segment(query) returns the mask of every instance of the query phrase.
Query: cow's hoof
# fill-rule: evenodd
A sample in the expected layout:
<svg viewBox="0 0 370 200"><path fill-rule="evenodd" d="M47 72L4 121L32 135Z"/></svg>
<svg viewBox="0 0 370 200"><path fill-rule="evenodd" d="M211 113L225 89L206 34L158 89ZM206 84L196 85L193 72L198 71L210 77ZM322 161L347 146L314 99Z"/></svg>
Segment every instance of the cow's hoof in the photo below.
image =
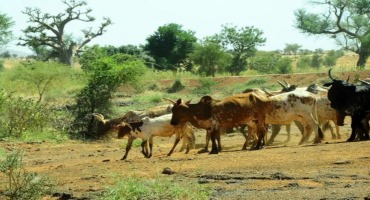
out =
<svg viewBox="0 0 370 200"><path fill-rule="evenodd" d="M217 151L213 152L212 151L208 154L218 154L218 152Z"/></svg>
<svg viewBox="0 0 370 200"><path fill-rule="evenodd" d="M210 152L206 149L202 149L198 151L198 154L206 153Z"/></svg>

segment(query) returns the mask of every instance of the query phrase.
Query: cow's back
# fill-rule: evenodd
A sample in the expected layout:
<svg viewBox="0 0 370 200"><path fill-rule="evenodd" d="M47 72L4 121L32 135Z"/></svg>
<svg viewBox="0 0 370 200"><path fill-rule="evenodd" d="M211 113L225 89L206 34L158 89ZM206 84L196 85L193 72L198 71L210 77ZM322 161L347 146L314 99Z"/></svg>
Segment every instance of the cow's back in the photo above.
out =
<svg viewBox="0 0 370 200"><path fill-rule="evenodd" d="M240 94L228 97L220 101L215 102L212 107L212 111L213 115L217 120L222 122L222 127L234 127L248 122L259 118L266 115L268 103L268 99L266 96L257 94L253 92L250 93Z"/></svg>

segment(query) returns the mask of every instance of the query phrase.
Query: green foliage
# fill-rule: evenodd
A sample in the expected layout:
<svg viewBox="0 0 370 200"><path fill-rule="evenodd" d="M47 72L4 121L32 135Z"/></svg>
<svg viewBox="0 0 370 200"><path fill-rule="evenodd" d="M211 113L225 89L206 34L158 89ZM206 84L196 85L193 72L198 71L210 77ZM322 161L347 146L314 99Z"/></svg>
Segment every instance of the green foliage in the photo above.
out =
<svg viewBox="0 0 370 200"><path fill-rule="evenodd" d="M2 72L4 68L4 61L2 60L0 60L0 72Z"/></svg>
<svg viewBox="0 0 370 200"><path fill-rule="evenodd" d="M279 71L279 67L278 62L280 61L281 57L281 55L275 53L269 52L259 52L256 56L251 58L249 62L250 69L254 69L263 74L272 73L276 73Z"/></svg>
<svg viewBox="0 0 370 200"><path fill-rule="evenodd" d="M322 61L321 55L318 53L314 53L314 54L311 59L311 66L312 68L316 68L317 69L321 67Z"/></svg>
<svg viewBox="0 0 370 200"><path fill-rule="evenodd" d="M286 46L283 51L286 54L297 54L297 53L302 46L296 43L292 43L294 44L286 44Z"/></svg>
<svg viewBox="0 0 370 200"><path fill-rule="evenodd" d="M198 86L192 90L192 93L196 94L201 95L211 94L212 92L212 87L218 84L217 83L211 79L207 78L199 78L199 86Z"/></svg>
<svg viewBox="0 0 370 200"><path fill-rule="evenodd" d="M186 87L182 84L182 83L180 79L176 79L174 83L172 85L167 91L169 93L175 93L180 91Z"/></svg>
<svg viewBox="0 0 370 200"><path fill-rule="evenodd" d="M194 45L198 39L193 35L196 34L192 31L188 31L182 30L182 25L171 23L163 26L160 26L156 32L152 35L147 38L147 43L144 47L144 50L148 52L150 56L154 58L156 63L153 67L159 70L166 70L179 71L184 70L191 71L192 65L188 60L189 54L194 51Z"/></svg>
<svg viewBox="0 0 370 200"><path fill-rule="evenodd" d="M332 67L336 65L337 60L344 55L344 51L340 50L336 51L334 50L332 50L328 52L327 53L324 58L323 63L324 65L328 67Z"/></svg>
<svg viewBox="0 0 370 200"><path fill-rule="evenodd" d="M215 76L217 72L221 72L225 70L226 66L229 66L231 61L231 55L227 53L223 50L219 44L213 42L209 42L205 42L200 44L196 46L195 51L190 55L190 59L197 65L199 65L198 72L198 74L203 74L206 76L211 76L215 77Z"/></svg>
<svg viewBox="0 0 370 200"><path fill-rule="evenodd" d="M3 192L2 195L0 192L0 197L5 197L11 200L19 200L40 199L51 191L51 187L50 180L44 176L40 176L35 173L31 173L26 171L23 166L23 154L19 149L7 155L0 163L0 172L4 175L7 180L5 183L1 181L0 183L2 184L0 188Z"/></svg>
<svg viewBox="0 0 370 200"><path fill-rule="evenodd" d="M3 90L0 93L0 111L3 115L0 115L0 137L13 137L18 138L22 136L24 132L36 131L40 131L47 126L52 117L52 113L46 108L46 105L37 102L33 100L15 96L14 95L6 94Z"/></svg>
<svg viewBox="0 0 370 200"><path fill-rule="evenodd" d="M36 61L34 62L23 62L18 66L7 70L6 75L4 78L4 84L12 83L6 87L9 91L11 87L13 91L20 89L22 90L26 90L29 95L37 94L39 103L43 99L44 95L48 93L52 87L60 86L61 84L66 82L65 79L70 78L73 74L71 69L66 67L65 65L53 62L44 62Z"/></svg>
<svg viewBox="0 0 370 200"><path fill-rule="evenodd" d="M340 45L345 49L349 50L358 54L359 58L357 63L357 67L364 68L367 60L370 55L370 33L370 25L369 27L370 20L369 16L365 13L369 10L370 0L346 1L342 0L330 1L320 0L318 1L311 1L312 5L320 8L321 13L315 12L309 12L308 8L300 9L295 12L295 16L296 20L295 25L301 32L313 35L327 35L334 39ZM317 66L316 62L315 66Z"/></svg>
<svg viewBox="0 0 370 200"><path fill-rule="evenodd" d="M157 200L164 199L195 199L199 200L204 199L209 199L211 194L211 189L199 184L182 182L167 178L160 178L152 179L135 177L127 177L117 178L113 187L109 188L104 195L103 199L116 200L132 200L141 199L146 200L153 199Z"/></svg>
<svg viewBox="0 0 370 200"><path fill-rule="evenodd" d="M280 59L279 60L277 64L278 66L278 73L283 74L287 74L292 73L293 69L292 68L292 62L293 62L291 58L287 57L284 57Z"/></svg>
<svg viewBox="0 0 370 200"><path fill-rule="evenodd" d="M72 128L78 135L90 138L102 137L97 135L94 121L91 114L95 112L109 114L112 108L111 101L113 93L116 91L118 86L122 84L127 84L138 85L138 77L145 72L145 66L142 61L139 60L133 56L120 54L116 54L108 57L103 57L94 61L85 63L84 69L88 78L88 84L76 95L76 108L73 113L74 117L74 120Z"/></svg>
<svg viewBox="0 0 370 200"><path fill-rule="evenodd" d="M297 65L298 68L305 69L309 68L311 65L311 57L309 56L304 55L306 56L301 56L298 58Z"/></svg>
<svg viewBox="0 0 370 200"><path fill-rule="evenodd" d="M232 64L226 70L232 74L230 75L239 75L241 71L245 70L247 65L246 60L250 57L254 55L257 50L256 47L265 44L266 39L262 37L263 31L253 27L244 27L237 29L237 26L226 25L222 25L223 29L222 29L220 34L213 36L212 40L219 43L221 45L226 49L230 50L233 56L232 60Z"/></svg>
<svg viewBox="0 0 370 200"><path fill-rule="evenodd" d="M11 18L6 15L7 14L0 13L0 47L6 45L12 38L12 33L10 29L14 24L14 23Z"/></svg>

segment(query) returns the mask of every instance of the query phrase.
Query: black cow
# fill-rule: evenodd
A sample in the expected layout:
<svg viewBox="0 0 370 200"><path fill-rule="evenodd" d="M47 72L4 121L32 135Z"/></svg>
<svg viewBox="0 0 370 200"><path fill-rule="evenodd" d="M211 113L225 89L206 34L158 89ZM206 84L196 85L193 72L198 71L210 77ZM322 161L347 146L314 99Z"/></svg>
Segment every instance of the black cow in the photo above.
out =
<svg viewBox="0 0 370 200"><path fill-rule="evenodd" d="M355 85L348 82L344 80L334 79L331 74L332 67L328 72L329 77L333 82L324 84L325 87L331 86L328 92L328 98L331 103L331 107L339 112L343 116L350 115L352 119L351 125L352 131L350 138L346 141L350 142L355 140L357 133L359 138L365 140L369 140L369 130L368 119L367 117L370 113L370 85Z"/></svg>

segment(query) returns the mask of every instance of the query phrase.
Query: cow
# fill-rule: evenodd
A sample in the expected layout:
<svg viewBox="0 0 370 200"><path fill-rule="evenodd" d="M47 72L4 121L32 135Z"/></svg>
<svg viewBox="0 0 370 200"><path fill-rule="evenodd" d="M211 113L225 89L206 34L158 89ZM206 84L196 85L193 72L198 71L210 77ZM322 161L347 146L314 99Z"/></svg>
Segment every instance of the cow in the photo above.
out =
<svg viewBox="0 0 370 200"><path fill-rule="evenodd" d="M323 131L329 128L333 139L340 139L341 137L339 133L339 126L337 118L337 111L330 107L330 102L327 97L328 90L319 86L315 83L311 84L306 87L298 87L298 85L291 85L286 81L284 80L285 84L278 81L278 83L282 86L282 90L274 93L280 93L292 91L307 91L316 95L317 99L317 113L318 121ZM281 128L277 125L272 125L272 135L267 143L267 144L271 144L276 136L279 132ZM296 126L298 127L301 132L303 132L303 127L300 123L295 121ZM287 125L288 139L289 142L290 134L290 125L291 124ZM335 122L334 123L336 130L334 134L333 128L329 121Z"/></svg>
<svg viewBox="0 0 370 200"><path fill-rule="evenodd" d="M266 144L271 144L279 131L280 131L281 125L287 125L288 137L290 130L290 125L293 120L297 124L302 126L301 133L302 131L302 138L299 144L306 143L312 131L315 131L315 143L319 143L323 137L322 129L318 126L317 109L317 99L315 95L311 93L304 90L299 90L295 91L296 87L292 86L290 92L279 91L277 92L271 93L265 90L257 89L248 89L243 92L246 93L253 91L257 93L261 93L267 95L270 100L270 105L268 114L265 122L268 124L271 124L272 130L272 135Z"/></svg>
<svg viewBox="0 0 370 200"><path fill-rule="evenodd" d="M176 101L168 99L173 103L171 124L176 125L189 122L194 126L209 131L211 138L212 148L209 154L218 154L221 146L220 137L220 130L224 128L229 128L236 127L242 124L253 124L256 128L257 136L257 142L253 149L258 149L262 148L263 144L262 140L266 132L265 120L269 99L265 96L252 92L250 93L233 95L217 101L208 95L202 97L198 103L183 102L181 98ZM218 144L216 146L216 139Z"/></svg>
<svg viewBox="0 0 370 200"><path fill-rule="evenodd" d="M347 139L348 142L353 142L358 134L364 140L369 140L369 129L367 117L370 113L370 85L356 85L352 84L347 81L338 79L334 79L331 74L332 68L328 70L328 75L332 82L326 83L323 85L326 87L331 87L328 91L328 98L330 102L331 107L339 112L341 116L351 115L351 124L352 132L350 138Z"/></svg>
<svg viewBox="0 0 370 200"><path fill-rule="evenodd" d="M265 124L284 125L289 124L294 121L297 121L303 125L302 137L299 143L299 145L303 144L307 142L312 131L316 132L315 133L315 143L319 143L323 137L322 129L318 126L317 113L317 101L316 96L309 92L305 91L293 91L289 92L268 96L270 105L266 117Z"/></svg>

